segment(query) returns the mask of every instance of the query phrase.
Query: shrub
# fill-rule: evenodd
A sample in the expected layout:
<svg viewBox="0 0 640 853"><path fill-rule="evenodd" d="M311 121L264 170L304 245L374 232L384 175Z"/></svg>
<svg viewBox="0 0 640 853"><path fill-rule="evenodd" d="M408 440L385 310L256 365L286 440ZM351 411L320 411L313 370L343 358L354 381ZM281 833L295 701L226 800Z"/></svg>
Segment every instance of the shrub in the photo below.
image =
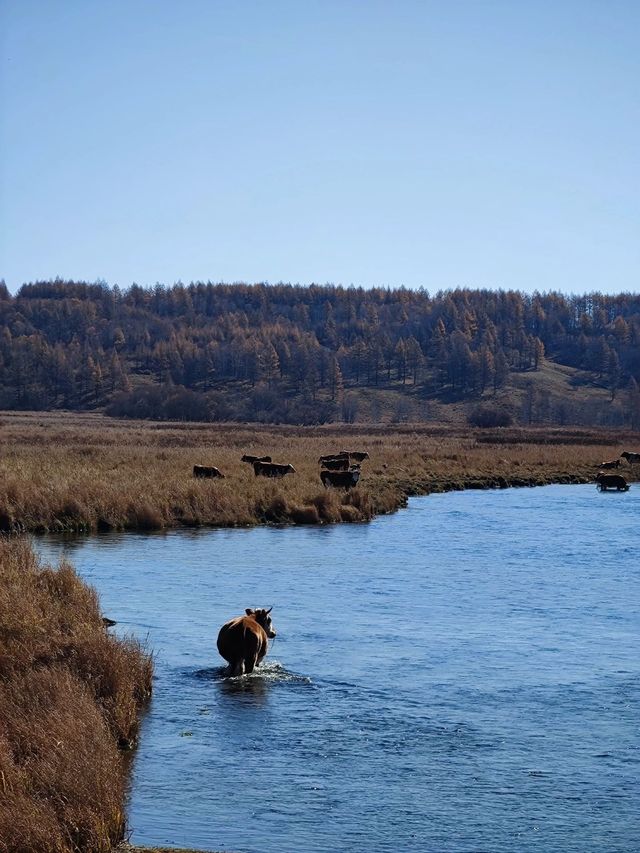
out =
<svg viewBox="0 0 640 853"><path fill-rule="evenodd" d="M482 428L507 427L512 425L513 421L513 417L510 411L504 406L483 404L474 408L467 418L469 425Z"/></svg>
<svg viewBox="0 0 640 853"><path fill-rule="evenodd" d="M27 541L0 538L0 851L19 853L103 853L122 838L124 828L123 805L126 772L117 744L130 745L136 737L139 711L151 692L152 661L136 641L116 638L106 632L95 591L82 582L70 565L64 563L57 569L42 567Z"/></svg>
<svg viewBox="0 0 640 853"><path fill-rule="evenodd" d="M316 508L320 519L324 522L334 523L341 521L340 503L338 495L334 492L327 490L313 497L310 501Z"/></svg>
<svg viewBox="0 0 640 853"><path fill-rule="evenodd" d="M320 517L317 508L312 505L311 506L293 507L290 512L291 520L296 524L302 525L307 524L320 524Z"/></svg>

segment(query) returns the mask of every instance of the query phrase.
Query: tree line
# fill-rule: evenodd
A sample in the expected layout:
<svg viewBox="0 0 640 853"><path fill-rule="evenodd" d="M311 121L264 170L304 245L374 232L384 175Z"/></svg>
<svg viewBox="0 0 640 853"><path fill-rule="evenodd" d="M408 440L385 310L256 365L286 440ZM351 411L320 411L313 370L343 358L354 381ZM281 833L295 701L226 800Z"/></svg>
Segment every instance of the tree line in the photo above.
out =
<svg viewBox="0 0 640 853"><path fill-rule="evenodd" d="M353 390L365 388L412 390L464 400L479 399L508 388L514 374L537 370L545 358L588 372L614 396L622 389L631 397L637 392L640 370L640 296L635 294L566 296L561 294L461 289L431 294L424 290L253 284L178 283L171 286L117 288L103 284L57 280L24 284L14 296L0 283L0 407L6 409L81 409L105 407L111 414L205 420L254 420L308 423L355 419Z"/></svg>

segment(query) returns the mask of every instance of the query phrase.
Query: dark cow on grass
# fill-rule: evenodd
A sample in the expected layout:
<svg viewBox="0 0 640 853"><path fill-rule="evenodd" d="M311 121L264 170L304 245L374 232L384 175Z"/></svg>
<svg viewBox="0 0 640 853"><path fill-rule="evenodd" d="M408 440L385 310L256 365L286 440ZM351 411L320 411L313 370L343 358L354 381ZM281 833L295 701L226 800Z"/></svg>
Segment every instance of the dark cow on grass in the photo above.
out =
<svg viewBox="0 0 640 853"><path fill-rule="evenodd" d="M616 474L610 474L600 473L595 477L600 491L614 490L619 491L629 491L629 485L623 476Z"/></svg>
<svg viewBox="0 0 640 853"><path fill-rule="evenodd" d="M248 463L252 465L257 461L264 462L271 462L272 460L271 456L259 456L261 457L246 454L242 456L241 461L245 463Z"/></svg>
<svg viewBox="0 0 640 853"><path fill-rule="evenodd" d="M621 457L626 459L629 463L634 464L640 463L640 453L635 453L626 451L620 454Z"/></svg>
<svg viewBox="0 0 640 853"><path fill-rule="evenodd" d="M318 459L318 464L323 464L329 461L333 461L343 459L349 459L349 455L346 451L322 456Z"/></svg>
<svg viewBox="0 0 640 853"><path fill-rule="evenodd" d="M361 462L365 460L370 458L368 452L356 451L341 451L341 455L346 454L349 458L354 460L357 462Z"/></svg>
<svg viewBox="0 0 640 853"><path fill-rule="evenodd" d="M604 470L611 469L616 469L620 467L620 459L610 461L601 463L599 468Z"/></svg>
<svg viewBox="0 0 640 853"><path fill-rule="evenodd" d="M323 467L331 471L349 471L349 457L338 457L340 458L327 459L321 463Z"/></svg>
<svg viewBox="0 0 640 853"><path fill-rule="evenodd" d="M193 470L193 476L197 478L225 478L224 474L216 467L212 466L194 465Z"/></svg>
<svg viewBox="0 0 640 853"><path fill-rule="evenodd" d="M295 473L295 468L290 464L282 464L267 462L256 461L253 464L255 476L261 476L273 478L281 478L290 473Z"/></svg>
<svg viewBox="0 0 640 853"><path fill-rule="evenodd" d="M335 471L321 470L320 475L322 482L325 487L343 488L347 489L356 486L360 477L360 471L356 470L352 471Z"/></svg>
<svg viewBox="0 0 640 853"><path fill-rule="evenodd" d="M272 608L254 610L247 608L244 615L233 619L223 625L219 632L217 640L217 647L220 654L228 663L225 675L232 676L238 676L251 673L260 663L266 654L268 646L268 639L276 638L276 632L273 627L270 615Z"/></svg>

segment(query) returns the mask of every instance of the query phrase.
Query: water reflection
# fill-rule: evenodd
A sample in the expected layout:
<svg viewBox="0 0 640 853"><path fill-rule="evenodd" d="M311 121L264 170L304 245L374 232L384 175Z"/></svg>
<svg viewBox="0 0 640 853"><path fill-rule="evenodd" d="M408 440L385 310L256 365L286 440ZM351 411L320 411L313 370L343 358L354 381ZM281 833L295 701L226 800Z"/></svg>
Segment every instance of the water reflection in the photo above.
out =
<svg viewBox="0 0 640 853"><path fill-rule="evenodd" d="M219 687L222 694L227 697L251 697L256 704L264 704L268 697L268 693L273 683L266 679L259 676L254 677L250 676L243 676L234 678L228 678L219 682Z"/></svg>

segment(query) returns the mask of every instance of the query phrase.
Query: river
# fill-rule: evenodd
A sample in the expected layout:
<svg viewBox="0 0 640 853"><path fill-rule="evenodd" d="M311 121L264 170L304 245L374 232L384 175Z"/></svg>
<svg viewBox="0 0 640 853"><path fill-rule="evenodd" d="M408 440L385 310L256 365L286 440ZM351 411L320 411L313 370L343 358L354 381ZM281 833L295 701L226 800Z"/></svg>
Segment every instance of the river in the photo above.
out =
<svg viewBox="0 0 640 853"><path fill-rule="evenodd" d="M594 486L551 486L542 488L454 493L411 499L407 509L367 524L111 535L64 540L53 537L35 539L38 551L50 561L66 555L100 594L104 613L119 622L114 630L144 638L155 655L154 697L144 719L133 767L129 807L132 842L258 853L336 853L346 851L445 853L539 851L631 853L640 849L640 564L636 530L640 509L640 486L625 494L598 493ZM220 624L254 606L270 606L278 636L258 673L248 677L224 680L215 642Z"/></svg>

